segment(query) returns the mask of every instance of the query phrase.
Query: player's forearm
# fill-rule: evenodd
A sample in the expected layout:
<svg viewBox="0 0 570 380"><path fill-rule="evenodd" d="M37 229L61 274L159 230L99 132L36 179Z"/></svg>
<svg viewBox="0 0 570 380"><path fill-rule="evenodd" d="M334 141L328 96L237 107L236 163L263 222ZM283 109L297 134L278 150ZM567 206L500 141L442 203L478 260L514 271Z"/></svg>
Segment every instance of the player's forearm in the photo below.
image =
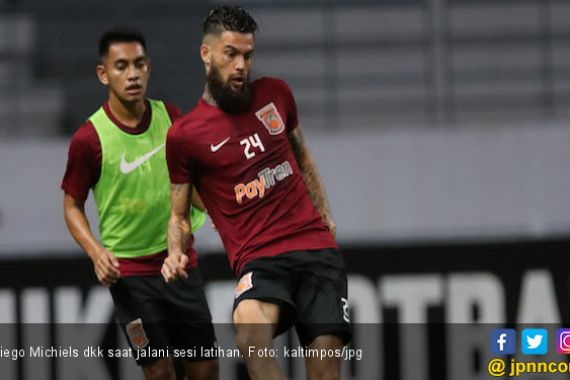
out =
<svg viewBox="0 0 570 380"><path fill-rule="evenodd" d="M73 238L88 255L92 259L96 257L96 252L102 248L100 244L95 237L91 229L87 218L85 214L83 206L79 204L66 194L64 202L64 216L69 231Z"/></svg>
<svg viewBox="0 0 570 380"><path fill-rule="evenodd" d="M298 162L302 171L304 180L307 190L315 208L319 212L323 219L332 218L329 204L325 189L315 163L310 155L307 154Z"/></svg>
<svg viewBox="0 0 570 380"><path fill-rule="evenodd" d="M169 255L177 255L184 254L187 250L191 233L191 222L189 212L192 194L191 193L192 185L188 183L184 184L176 184L172 183L170 188L171 208L171 213L168 225L168 230L167 235Z"/></svg>
<svg viewBox="0 0 570 380"><path fill-rule="evenodd" d="M296 126L288 135L288 139L297 163L301 170L307 190L315 208L319 212L325 223L330 224L332 217L326 193L315 163L305 143L303 134L300 126Z"/></svg>
<svg viewBox="0 0 570 380"><path fill-rule="evenodd" d="M169 254L177 255L180 254L184 254L187 250L191 233L191 227L190 223L189 218L182 218L178 216L174 215L169 219L168 232L168 248Z"/></svg>

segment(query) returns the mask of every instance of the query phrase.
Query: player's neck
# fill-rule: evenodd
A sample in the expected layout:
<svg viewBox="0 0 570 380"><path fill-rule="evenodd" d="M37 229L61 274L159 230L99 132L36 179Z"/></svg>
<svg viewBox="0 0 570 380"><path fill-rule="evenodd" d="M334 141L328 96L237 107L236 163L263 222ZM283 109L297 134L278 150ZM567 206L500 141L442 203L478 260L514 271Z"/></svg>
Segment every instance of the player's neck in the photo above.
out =
<svg viewBox="0 0 570 380"><path fill-rule="evenodd" d="M217 106L217 102L214 99L211 93L207 84L206 83L205 88L202 97L203 100L207 103L213 106Z"/></svg>
<svg viewBox="0 0 570 380"><path fill-rule="evenodd" d="M127 103L121 102L118 98L114 97L110 97L108 101L110 111L117 120L122 124L127 127L132 128L136 128L140 123L144 115L146 109L145 100L143 99L137 102L133 103Z"/></svg>

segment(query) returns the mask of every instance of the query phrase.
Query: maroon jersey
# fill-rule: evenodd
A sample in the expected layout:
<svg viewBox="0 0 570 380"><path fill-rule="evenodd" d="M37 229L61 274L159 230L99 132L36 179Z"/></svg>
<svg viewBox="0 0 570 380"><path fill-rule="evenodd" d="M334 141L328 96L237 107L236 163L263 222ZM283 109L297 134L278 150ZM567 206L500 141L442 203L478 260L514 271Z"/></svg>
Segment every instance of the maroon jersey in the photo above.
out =
<svg viewBox="0 0 570 380"><path fill-rule="evenodd" d="M296 106L292 93L285 82L271 78L262 78L252 83L252 103L249 111L236 115L228 114L201 99L193 110L176 121L168 133L166 149L167 161L172 183L194 183L223 241L232 268L238 274L244 264L258 257L272 256L291 251L330 248L337 248L334 239L313 204L306 189L303 177L289 143L287 136L298 124Z"/></svg>
<svg viewBox="0 0 570 380"><path fill-rule="evenodd" d="M78 200L84 201L87 197L90 189L94 187L99 179L101 171L101 161L102 153L101 144L97 133L92 123L88 120L79 128L72 138L69 149L67 167L61 186L63 191ZM129 259L119 258L119 268L122 276L147 275L159 275L164 258L168 255L166 250L155 254L139 258ZM130 128L122 124L112 113L107 102L103 106L107 115L117 127L129 134L137 135L146 132L150 126L151 114L151 108L147 100L145 112L139 124L134 128ZM165 104L171 121L178 119L181 115L180 109L170 104ZM194 250L190 247L188 253L190 266L197 266L197 258Z"/></svg>

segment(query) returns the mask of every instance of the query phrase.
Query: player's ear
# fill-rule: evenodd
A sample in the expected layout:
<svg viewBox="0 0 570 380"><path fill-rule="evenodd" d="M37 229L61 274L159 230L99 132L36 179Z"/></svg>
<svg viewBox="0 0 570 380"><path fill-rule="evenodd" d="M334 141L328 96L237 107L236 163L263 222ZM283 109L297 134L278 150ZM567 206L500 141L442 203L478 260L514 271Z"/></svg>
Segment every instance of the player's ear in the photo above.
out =
<svg viewBox="0 0 570 380"><path fill-rule="evenodd" d="M206 43L202 43L200 47L200 55L203 62L208 66L210 65L211 55L211 47Z"/></svg>
<svg viewBox="0 0 570 380"><path fill-rule="evenodd" d="M149 76L151 72L151 67L152 67L151 63L151 59L149 58L147 58L147 66Z"/></svg>
<svg viewBox="0 0 570 380"><path fill-rule="evenodd" d="M101 63L97 65L96 69L96 73L99 80L103 85L107 86L109 83L109 82L105 68L103 64L104 63Z"/></svg>

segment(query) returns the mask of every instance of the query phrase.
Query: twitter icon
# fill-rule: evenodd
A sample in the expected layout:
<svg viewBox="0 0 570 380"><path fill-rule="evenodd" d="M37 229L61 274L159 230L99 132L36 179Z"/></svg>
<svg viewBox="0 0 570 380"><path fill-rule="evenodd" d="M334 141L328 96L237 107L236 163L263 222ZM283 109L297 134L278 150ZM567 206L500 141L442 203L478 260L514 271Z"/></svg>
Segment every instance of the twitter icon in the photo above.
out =
<svg viewBox="0 0 570 380"><path fill-rule="evenodd" d="M521 336L521 342L522 350L523 354L539 355L543 355L547 353L548 349L548 333L546 329L523 329Z"/></svg>

